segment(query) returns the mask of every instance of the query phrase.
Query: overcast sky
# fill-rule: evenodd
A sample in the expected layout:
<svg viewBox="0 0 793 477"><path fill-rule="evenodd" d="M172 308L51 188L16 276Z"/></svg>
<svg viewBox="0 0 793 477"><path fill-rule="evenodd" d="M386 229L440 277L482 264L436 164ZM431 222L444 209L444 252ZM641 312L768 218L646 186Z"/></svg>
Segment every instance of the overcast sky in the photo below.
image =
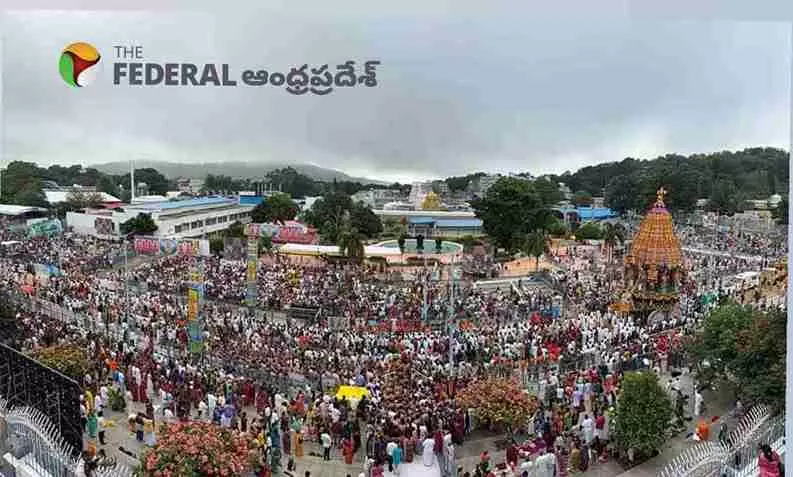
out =
<svg viewBox="0 0 793 477"><path fill-rule="evenodd" d="M629 156L646 158L669 152L692 153L757 146L789 147L791 28L783 23L715 23L531 18L529 11L458 13L406 7L400 10L362 6L305 12L301 2L264 12L227 15L156 13L18 13L6 15L3 30L3 107L5 159L68 164L88 164L141 158L181 162L260 161L311 163L373 178L398 181L479 171L561 172ZM113 45L142 44L145 60L157 62L230 63L234 76L251 67L286 71L292 66L379 59L378 88L345 88L324 96L294 96L277 87L136 87L112 85ZM87 41L101 50L103 70L94 85L72 89L59 78L57 65L61 48L74 41Z"/></svg>

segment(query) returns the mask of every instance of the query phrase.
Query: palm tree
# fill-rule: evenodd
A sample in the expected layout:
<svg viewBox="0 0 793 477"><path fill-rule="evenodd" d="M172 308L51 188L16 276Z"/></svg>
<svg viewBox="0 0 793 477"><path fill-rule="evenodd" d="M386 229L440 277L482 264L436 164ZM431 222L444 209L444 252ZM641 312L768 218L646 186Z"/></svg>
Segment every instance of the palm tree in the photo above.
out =
<svg viewBox="0 0 793 477"><path fill-rule="evenodd" d="M338 241L339 250L343 255L356 260L362 260L365 255L365 249L363 240L361 235L356 228L350 225L349 220L345 220L339 232Z"/></svg>
<svg viewBox="0 0 793 477"><path fill-rule="evenodd" d="M537 229L527 235L523 245L523 252L527 255L535 257L535 271L539 271L539 258L549 250L546 232L542 229Z"/></svg>
<svg viewBox="0 0 793 477"><path fill-rule="evenodd" d="M608 250L608 263L611 264L613 260L613 251L617 243L624 243L626 236L626 231L623 225L618 223L615 224L611 223L605 223L603 230L604 234L604 242Z"/></svg>

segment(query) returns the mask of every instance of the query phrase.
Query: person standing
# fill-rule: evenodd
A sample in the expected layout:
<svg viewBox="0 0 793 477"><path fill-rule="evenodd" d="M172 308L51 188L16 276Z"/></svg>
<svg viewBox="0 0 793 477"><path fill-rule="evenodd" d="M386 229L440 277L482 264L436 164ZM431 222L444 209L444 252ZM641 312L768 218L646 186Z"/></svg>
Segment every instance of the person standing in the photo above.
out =
<svg viewBox="0 0 793 477"><path fill-rule="evenodd" d="M320 438L323 448L323 461L330 461L330 450L332 442L332 439L330 435L327 430L323 430L322 434L321 434Z"/></svg>
<svg viewBox="0 0 793 477"><path fill-rule="evenodd" d="M423 461L423 465L427 467L433 466L434 462L434 450L435 442L433 438L427 437L422 443L423 455L422 453Z"/></svg>
<svg viewBox="0 0 793 477"><path fill-rule="evenodd" d="M784 467L779 455L771 449L769 445L765 444L760 446L760 454L758 457L759 477L779 477L784 475Z"/></svg>

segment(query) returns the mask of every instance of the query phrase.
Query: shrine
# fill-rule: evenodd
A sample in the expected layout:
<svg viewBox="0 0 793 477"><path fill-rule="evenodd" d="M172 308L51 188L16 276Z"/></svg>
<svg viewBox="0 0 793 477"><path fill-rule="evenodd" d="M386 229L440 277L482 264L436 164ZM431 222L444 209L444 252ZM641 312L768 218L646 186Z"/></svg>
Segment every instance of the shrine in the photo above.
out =
<svg viewBox="0 0 793 477"><path fill-rule="evenodd" d="M625 272L626 300L633 314L642 321L652 320L658 315L667 315L671 313L679 313L680 286L685 274L681 245L675 233L671 214L666 207L664 201L665 191L662 187L657 194L657 199L644 218L625 258Z"/></svg>

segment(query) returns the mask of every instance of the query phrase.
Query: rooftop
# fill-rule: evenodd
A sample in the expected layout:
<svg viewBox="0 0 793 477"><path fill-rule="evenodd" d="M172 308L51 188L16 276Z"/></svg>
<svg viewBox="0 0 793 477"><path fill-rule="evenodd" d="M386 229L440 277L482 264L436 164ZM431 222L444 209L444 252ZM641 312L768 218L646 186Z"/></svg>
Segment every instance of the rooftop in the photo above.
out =
<svg viewBox="0 0 793 477"><path fill-rule="evenodd" d="M15 216L21 215L32 212L46 212L46 209L38 207L24 206L18 205L0 204L0 215Z"/></svg>
<svg viewBox="0 0 793 477"><path fill-rule="evenodd" d="M43 190L45 196L48 203L53 204L67 201L68 195L72 192L67 190L47 190ZM104 192L97 192L102 198L102 202L106 203L121 202L120 199ZM77 190L77 192L84 192L86 191L81 191ZM94 192L88 192L92 194Z"/></svg>
<svg viewBox="0 0 793 477"><path fill-rule="evenodd" d="M128 209L154 211L174 210L175 209L190 208L236 204L236 200L220 196L214 196L210 197L204 197L182 200L168 201L146 202L138 204L133 204L127 207Z"/></svg>

